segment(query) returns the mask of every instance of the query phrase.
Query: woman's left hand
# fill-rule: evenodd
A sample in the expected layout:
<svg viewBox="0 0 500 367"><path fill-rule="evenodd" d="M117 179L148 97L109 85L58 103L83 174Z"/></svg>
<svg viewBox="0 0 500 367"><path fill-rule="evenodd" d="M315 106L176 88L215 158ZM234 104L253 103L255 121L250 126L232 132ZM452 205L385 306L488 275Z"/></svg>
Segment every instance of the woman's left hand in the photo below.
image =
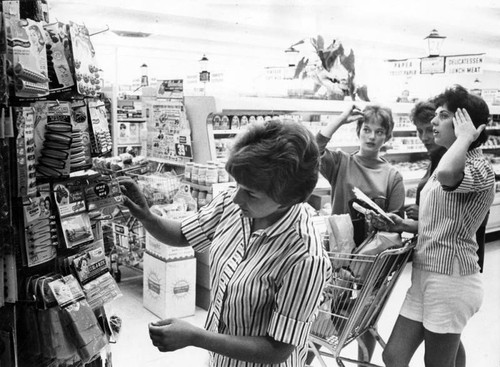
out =
<svg viewBox="0 0 500 367"><path fill-rule="evenodd" d="M153 323L149 324L149 331L150 337L154 346L157 347L160 352L164 352L173 351L192 345L192 341L197 331L197 327L185 321L178 319L166 319Z"/></svg>
<svg viewBox="0 0 500 367"><path fill-rule="evenodd" d="M457 138L461 137L468 138L473 142L477 139L483 130L485 129L486 125L480 125L477 129L475 126L466 109L458 108L453 119L454 130Z"/></svg>

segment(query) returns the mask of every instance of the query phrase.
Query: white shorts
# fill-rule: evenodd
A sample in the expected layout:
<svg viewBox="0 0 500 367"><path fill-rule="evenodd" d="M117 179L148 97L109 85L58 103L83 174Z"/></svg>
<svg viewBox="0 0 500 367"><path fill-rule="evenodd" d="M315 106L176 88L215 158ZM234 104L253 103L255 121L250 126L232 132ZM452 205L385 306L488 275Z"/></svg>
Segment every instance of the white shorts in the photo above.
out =
<svg viewBox="0 0 500 367"><path fill-rule="evenodd" d="M461 334L469 319L480 309L483 299L482 277L480 273L464 276L458 275L458 264L454 264L454 275L448 275L425 271L414 268L412 270L412 282L399 314L411 320L423 323L424 328L432 332L442 334L450 333L455 334Z"/></svg>

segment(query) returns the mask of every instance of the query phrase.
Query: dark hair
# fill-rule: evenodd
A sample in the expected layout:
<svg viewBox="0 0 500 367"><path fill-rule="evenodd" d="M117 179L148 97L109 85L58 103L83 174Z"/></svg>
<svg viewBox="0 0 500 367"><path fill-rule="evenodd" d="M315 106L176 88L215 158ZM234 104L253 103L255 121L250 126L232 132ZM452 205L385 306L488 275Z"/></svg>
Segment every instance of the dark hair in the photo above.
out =
<svg viewBox="0 0 500 367"><path fill-rule="evenodd" d="M359 137L362 125L367 121L379 122L386 131L386 141L392 137L392 133L394 126L394 122L391 109L383 106L373 104L371 105L367 105L363 110L364 119L358 120L356 130L357 136Z"/></svg>
<svg viewBox="0 0 500 367"><path fill-rule="evenodd" d="M456 84L446 89L443 93L436 96L432 101L438 107L446 105L447 109L451 112L455 113L458 108L465 108L471 118L474 125L477 128L483 124L487 125L490 117L489 108L486 102L480 97L470 93L461 85ZM488 136L485 129L473 143L469 146L469 150L479 147L482 144L487 140Z"/></svg>
<svg viewBox="0 0 500 367"><path fill-rule="evenodd" d="M287 206L306 201L316 185L318 179L319 165L319 150L314 135L302 124L289 120L283 122L279 120L272 120L262 123L254 123L248 126L247 130L236 138L231 148L229 158L226 164L226 169L237 182L252 189L263 192L279 204Z"/></svg>
<svg viewBox="0 0 500 367"><path fill-rule="evenodd" d="M410 119L414 124L419 123L430 123L434 117L436 108L435 104L430 101L420 101L415 104L410 113Z"/></svg>
<svg viewBox="0 0 500 367"><path fill-rule="evenodd" d="M87 266L89 261L87 258L88 257L82 257L79 261L77 266L77 270L80 271L83 269L83 264L85 263Z"/></svg>

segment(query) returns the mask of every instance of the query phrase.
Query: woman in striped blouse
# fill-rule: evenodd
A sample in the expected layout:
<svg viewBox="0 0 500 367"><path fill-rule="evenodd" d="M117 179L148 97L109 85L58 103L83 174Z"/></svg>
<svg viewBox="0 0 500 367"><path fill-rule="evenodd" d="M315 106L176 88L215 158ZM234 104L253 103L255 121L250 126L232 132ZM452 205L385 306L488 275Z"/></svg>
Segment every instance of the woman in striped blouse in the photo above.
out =
<svg viewBox="0 0 500 367"><path fill-rule="evenodd" d="M490 163L478 147L487 140L485 128L489 118L489 108L482 98L469 93L464 87L455 85L433 99L437 108L432 123L435 143L448 148L421 193L418 221L391 215L396 224L391 230L418 233L418 240L413 257L412 283L383 355L387 367L407 367L417 347L424 341L426 367L465 367L465 351L461 341L461 334L468 321L481 306L483 295L481 275L479 269L475 234L493 201L495 176Z"/></svg>
<svg viewBox="0 0 500 367"><path fill-rule="evenodd" d="M175 246L192 246L197 251L210 251L211 301L204 330L182 320L168 319L153 323L149 327L152 343L162 352L172 351L188 346L196 346L210 351L210 366L304 366L307 349L307 340L311 324L317 311L323 287L331 273L330 262L304 204L317 183L319 164L319 152L313 135L301 123L273 121L253 124L234 141L226 167L237 183L236 188L220 194L212 202L181 222L161 218L151 213L143 196L131 179L121 179L123 193L128 197L123 202L151 234L163 242Z"/></svg>

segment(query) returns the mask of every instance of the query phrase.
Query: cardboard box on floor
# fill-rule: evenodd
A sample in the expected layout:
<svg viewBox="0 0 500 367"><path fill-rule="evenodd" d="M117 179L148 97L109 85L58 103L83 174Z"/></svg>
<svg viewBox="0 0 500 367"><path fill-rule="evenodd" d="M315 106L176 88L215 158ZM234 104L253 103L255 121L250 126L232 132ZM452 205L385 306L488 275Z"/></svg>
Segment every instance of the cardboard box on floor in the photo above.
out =
<svg viewBox="0 0 500 367"><path fill-rule="evenodd" d="M182 259L186 258L190 258L194 256L194 251L192 247L188 246L184 247L180 247L170 246L163 243L157 240L157 239L147 232L146 233L146 242L145 246L146 252L163 259L168 260Z"/></svg>
<svg viewBox="0 0 500 367"><path fill-rule="evenodd" d="M183 317L191 316L195 314L196 281L196 260L194 256L194 252L191 247L183 248L182 256L174 249L167 249L166 254L171 250L177 255L170 253L170 257L163 257L150 252L146 246L146 252L144 255L143 296L143 306L160 318Z"/></svg>

